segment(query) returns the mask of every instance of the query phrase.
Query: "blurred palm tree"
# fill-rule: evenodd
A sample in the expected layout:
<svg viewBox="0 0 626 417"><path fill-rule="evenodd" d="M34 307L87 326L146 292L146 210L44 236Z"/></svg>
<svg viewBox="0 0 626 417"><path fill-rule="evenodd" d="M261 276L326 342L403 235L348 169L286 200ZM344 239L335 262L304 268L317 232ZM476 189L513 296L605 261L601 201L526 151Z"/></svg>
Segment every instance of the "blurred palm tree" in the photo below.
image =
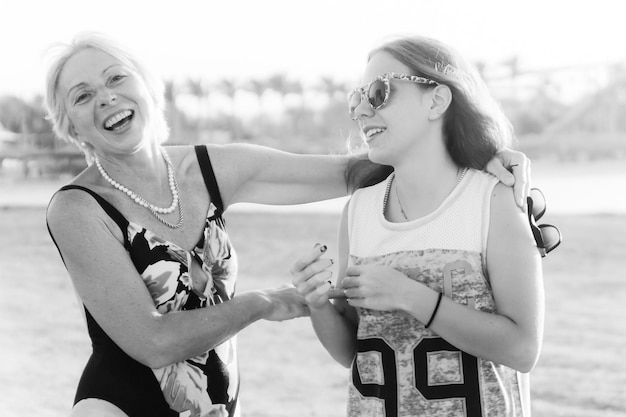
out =
<svg viewBox="0 0 626 417"><path fill-rule="evenodd" d="M503 65L508 68L510 72L509 75L511 79L511 93L514 99L518 99L518 87L517 89L518 78L521 72L519 66L519 57L515 55L510 58L502 62Z"/></svg>
<svg viewBox="0 0 626 417"><path fill-rule="evenodd" d="M168 120L172 140L179 142L183 141L182 136L182 115L177 103L178 88L174 80L165 80L164 85L165 89L164 93L166 104L166 119Z"/></svg>
<svg viewBox="0 0 626 417"><path fill-rule="evenodd" d="M259 79L251 79L245 84L244 84L243 88L252 93L257 97L257 102L260 114L264 113L263 112L263 96L267 89L268 89L268 85L267 81Z"/></svg>
<svg viewBox="0 0 626 417"><path fill-rule="evenodd" d="M203 80L201 79L188 78L185 83L184 90L185 91L196 98L197 106L197 116L195 120L196 141L198 141L202 135L202 121L207 113L207 110L210 92Z"/></svg>
<svg viewBox="0 0 626 417"><path fill-rule="evenodd" d="M282 108L284 108L284 103L285 97L288 92L288 85L287 77L283 74L275 74L268 78L267 82L268 88L272 90L278 94L281 102Z"/></svg>
<svg viewBox="0 0 626 417"><path fill-rule="evenodd" d="M205 87L204 82L200 79L189 78L186 80L185 91L195 97L197 101L197 111L199 119L206 110L206 103L207 105L209 91Z"/></svg>
<svg viewBox="0 0 626 417"><path fill-rule="evenodd" d="M232 119L234 118L236 113L236 95L239 89L238 83L231 79L222 79L217 85L218 90L228 98L230 102L230 108L229 113Z"/></svg>
<svg viewBox="0 0 626 417"><path fill-rule="evenodd" d="M264 95L268 88L268 82L264 79L251 79L242 87L255 95L257 100L258 114L255 118L251 130L257 133L257 135L265 135L266 127L264 103Z"/></svg>
<svg viewBox="0 0 626 417"><path fill-rule="evenodd" d="M307 112L305 89L303 83L299 80L287 80L285 82L285 94L293 97L297 100L296 104L292 107L285 109L291 120L290 121L293 133L295 135L301 136L304 132L302 131L304 122L308 115Z"/></svg>
<svg viewBox="0 0 626 417"><path fill-rule="evenodd" d="M346 94L348 90L346 83L338 81L331 77L327 76L322 76L320 82L315 88L325 94L329 102L331 102L336 99L339 94Z"/></svg>

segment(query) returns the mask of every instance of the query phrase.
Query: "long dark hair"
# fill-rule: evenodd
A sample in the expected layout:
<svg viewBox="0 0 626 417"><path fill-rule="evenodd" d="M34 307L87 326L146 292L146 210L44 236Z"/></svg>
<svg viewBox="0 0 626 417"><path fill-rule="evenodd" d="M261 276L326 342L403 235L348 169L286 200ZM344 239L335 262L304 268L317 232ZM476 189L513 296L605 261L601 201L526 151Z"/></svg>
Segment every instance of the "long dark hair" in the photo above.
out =
<svg viewBox="0 0 626 417"><path fill-rule="evenodd" d="M513 144L513 128L500 107L491 95L476 69L462 58L453 48L439 41L430 38L418 36L410 36L391 40L372 50L368 57L368 61L376 53L385 51L412 70L412 74L434 80L449 87L452 93L452 101L444 116L443 132L447 150L453 160L458 166L484 169L488 161L492 159L497 152ZM394 170L390 167L366 162L360 157L355 157L354 161L347 170L346 175L349 187L353 190L380 182Z"/></svg>
<svg viewBox="0 0 626 417"><path fill-rule="evenodd" d="M346 184L348 184L348 188L351 193L357 190L357 189L374 185L382 181L390 175L394 171L392 166L378 164L373 162L368 159L367 153L359 153L352 156L345 171Z"/></svg>

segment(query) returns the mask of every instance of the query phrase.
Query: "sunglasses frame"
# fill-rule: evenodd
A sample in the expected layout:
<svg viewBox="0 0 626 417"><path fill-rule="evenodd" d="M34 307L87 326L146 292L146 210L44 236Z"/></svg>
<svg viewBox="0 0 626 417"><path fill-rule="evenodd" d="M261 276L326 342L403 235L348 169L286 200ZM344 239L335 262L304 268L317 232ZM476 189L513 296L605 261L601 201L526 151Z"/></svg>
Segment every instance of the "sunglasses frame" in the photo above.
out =
<svg viewBox="0 0 626 417"><path fill-rule="evenodd" d="M348 93L348 97L349 115L352 120L356 120L357 118L355 111L365 98L367 102L372 110L378 110L384 107L389 100L390 92L390 80L393 79L421 84L437 86L440 84L433 80L423 77L390 72L378 76L368 83L360 87L355 88ZM373 105L369 98L369 92L372 85L381 80L385 86L385 94L383 102L378 106ZM359 104L353 107L350 105L353 97L358 93L360 97Z"/></svg>
<svg viewBox="0 0 626 417"><path fill-rule="evenodd" d="M542 191L538 188L531 188L530 192L528 197L532 200L532 204L529 206L536 221L540 220L546 212L547 206L545 196ZM541 199L541 204L539 207L543 206L540 210L537 206L538 199Z"/></svg>
<svg viewBox="0 0 626 417"><path fill-rule="evenodd" d="M562 243L562 236L560 231L556 226L549 224L537 224L537 221L546 213L547 206L544 195L539 188L532 188L530 194L527 198L528 212L528 218L532 233L542 258L544 257ZM557 241L547 246L543 236L542 229L546 229L548 228L552 228L558 237ZM538 212L534 213L536 210L534 197L541 198L543 205L542 209Z"/></svg>

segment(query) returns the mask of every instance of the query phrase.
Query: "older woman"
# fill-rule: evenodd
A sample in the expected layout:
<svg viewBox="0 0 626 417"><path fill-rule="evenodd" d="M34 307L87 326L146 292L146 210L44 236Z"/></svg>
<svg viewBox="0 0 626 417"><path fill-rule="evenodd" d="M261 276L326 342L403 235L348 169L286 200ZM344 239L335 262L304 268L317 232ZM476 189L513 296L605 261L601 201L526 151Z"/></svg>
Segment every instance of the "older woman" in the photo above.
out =
<svg viewBox="0 0 626 417"><path fill-rule="evenodd" d="M258 146L225 145L162 147L169 134L164 120L162 84L128 52L101 36L88 35L77 38L63 49L49 67L46 103L57 135L78 144L94 163L53 196L47 214L48 226L84 307L93 350L78 387L72 415L173 416L188 409L192 416L238 416L238 373L234 335L257 320L285 320L309 314L301 297L291 288L256 290L234 295L237 259L224 228L222 214L232 203L296 204L341 196L347 193L345 173L349 156L296 155ZM506 166L514 162L527 165L524 155L510 151L500 156ZM495 172L504 179L509 175L500 162L493 164ZM516 187L519 196L525 194L526 177Z"/></svg>

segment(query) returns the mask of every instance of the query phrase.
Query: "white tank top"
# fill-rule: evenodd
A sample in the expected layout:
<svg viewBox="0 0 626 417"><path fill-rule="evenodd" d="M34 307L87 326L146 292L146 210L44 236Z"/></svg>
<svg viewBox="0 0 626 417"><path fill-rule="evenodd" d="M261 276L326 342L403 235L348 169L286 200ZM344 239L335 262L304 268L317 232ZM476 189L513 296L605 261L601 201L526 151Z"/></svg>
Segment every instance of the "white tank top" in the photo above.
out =
<svg viewBox="0 0 626 417"><path fill-rule="evenodd" d="M357 335L357 354L352 365L352 377L349 384L348 416L411 416L530 416L529 391L526 376L508 367L475 357L457 349L412 316L396 311L384 312L358 308L359 324ZM376 264L390 266L459 303L487 312L495 312L495 304L486 272L485 256L490 214L491 193L498 180L489 174L470 169L463 179L435 211L424 217L410 222L392 223L384 218L389 178L379 184L356 191L349 202L348 225L351 265Z"/></svg>

